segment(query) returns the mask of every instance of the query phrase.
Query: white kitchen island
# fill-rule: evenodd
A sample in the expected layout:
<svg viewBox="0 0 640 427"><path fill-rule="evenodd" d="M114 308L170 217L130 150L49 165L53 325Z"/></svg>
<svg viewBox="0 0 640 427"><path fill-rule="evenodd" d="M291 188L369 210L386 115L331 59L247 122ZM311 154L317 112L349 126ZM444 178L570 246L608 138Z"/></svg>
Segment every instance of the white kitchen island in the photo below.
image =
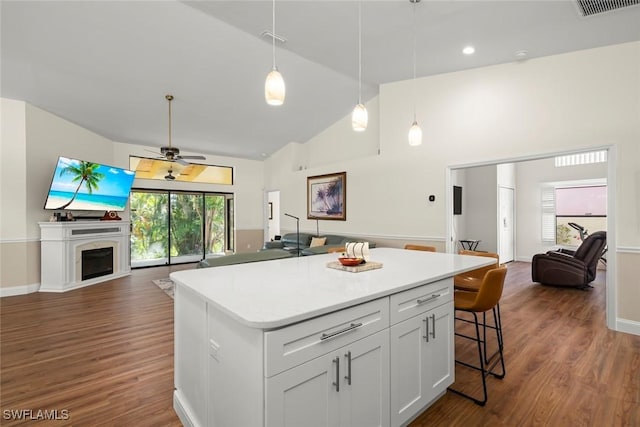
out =
<svg viewBox="0 0 640 427"><path fill-rule="evenodd" d="M175 283L175 379L174 408L185 426L243 427L354 426L397 426L407 424L444 393L454 379L453 304L453 275L493 263L490 258L385 248L371 250L371 260L383 263L382 269L354 273L327 268L325 264L336 259L336 253L175 272L170 275Z"/></svg>

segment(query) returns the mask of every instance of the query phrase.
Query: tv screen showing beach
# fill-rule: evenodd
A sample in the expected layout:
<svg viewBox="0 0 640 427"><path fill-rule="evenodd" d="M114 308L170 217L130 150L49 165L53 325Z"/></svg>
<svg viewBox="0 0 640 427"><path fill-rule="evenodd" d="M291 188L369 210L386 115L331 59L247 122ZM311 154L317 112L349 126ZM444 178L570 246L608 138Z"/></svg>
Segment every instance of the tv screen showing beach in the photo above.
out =
<svg viewBox="0 0 640 427"><path fill-rule="evenodd" d="M123 211L126 206L133 181L135 177L135 172L111 166L68 158L60 157L56 166L44 209L61 210L89 210L112 211Z"/></svg>

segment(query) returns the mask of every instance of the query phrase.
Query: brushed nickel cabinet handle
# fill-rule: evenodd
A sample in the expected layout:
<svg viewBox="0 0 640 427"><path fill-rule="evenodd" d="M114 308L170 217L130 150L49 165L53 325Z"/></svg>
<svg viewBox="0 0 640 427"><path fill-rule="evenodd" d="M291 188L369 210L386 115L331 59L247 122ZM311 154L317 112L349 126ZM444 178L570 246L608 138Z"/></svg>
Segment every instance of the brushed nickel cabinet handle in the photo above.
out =
<svg viewBox="0 0 640 427"><path fill-rule="evenodd" d="M436 339L436 324L435 313L431 315L432 320L433 324L432 338Z"/></svg>
<svg viewBox="0 0 640 427"><path fill-rule="evenodd" d="M351 323L350 326L349 326L345 328L328 334L324 333L321 335L320 340L326 340L347 332L351 331L360 327L364 324L360 323Z"/></svg>
<svg viewBox="0 0 640 427"><path fill-rule="evenodd" d="M336 391L339 392L340 372L339 374L340 368L340 359L341 358L337 357L332 361L336 364L336 381L332 383L336 387Z"/></svg>
<svg viewBox="0 0 640 427"><path fill-rule="evenodd" d="M345 355L345 356L347 359L347 374L345 377L346 380L348 385L351 385L351 351L348 351Z"/></svg>
<svg viewBox="0 0 640 427"><path fill-rule="evenodd" d="M434 300L440 297L442 295L440 294L433 294L429 297L424 299L417 299L416 302L418 305L423 304L430 301Z"/></svg>

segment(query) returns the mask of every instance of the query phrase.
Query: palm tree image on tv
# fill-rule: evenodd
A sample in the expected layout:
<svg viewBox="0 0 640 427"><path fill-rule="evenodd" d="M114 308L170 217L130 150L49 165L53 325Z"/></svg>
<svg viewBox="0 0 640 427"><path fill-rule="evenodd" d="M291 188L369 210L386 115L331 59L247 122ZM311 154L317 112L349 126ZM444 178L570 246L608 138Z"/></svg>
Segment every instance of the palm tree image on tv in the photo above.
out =
<svg viewBox="0 0 640 427"><path fill-rule="evenodd" d="M129 193L135 177L136 172L92 162L60 157L55 169L45 205L45 209L60 210L123 211L128 203Z"/></svg>
<svg viewBox="0 0 640 427"><path fill-rule="evenodd" d="M57 208L62 210L68 207L76 198L83 184L85 184L88 194L93 194L93 191L99 189L99 182L104 179L104 175L96 170L100 166L99 164L85 161L80 161L80 165L70 164L62 169L59 174L60 177L67 175L73 175L72 182L78 182L78 185L71 199L63 205Z"/></svg>

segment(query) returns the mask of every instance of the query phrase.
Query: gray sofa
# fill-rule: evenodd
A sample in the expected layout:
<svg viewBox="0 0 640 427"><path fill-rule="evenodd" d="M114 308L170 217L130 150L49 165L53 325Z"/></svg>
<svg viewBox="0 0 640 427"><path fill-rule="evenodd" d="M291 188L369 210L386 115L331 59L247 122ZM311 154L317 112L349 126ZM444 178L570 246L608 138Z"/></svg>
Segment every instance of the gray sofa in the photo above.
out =
<svg viewBox="0 0 640 427"><path fill-rule="evenodd" d="M298 242L296 233L288 233L282 236L281 240L269 242L265 242L265 249L282 249L295 254L299 246L301 255L314 255L327 253L328 249L332 247L339 247L343 246L348 242L359 242L368 241L360 238L341 235L325 234L320 236L326 239L325 244L321 246L310 247L311 241L315 235L310 233L302 233L298 234L300 238ZM369 242L369 247L374 248L376 243Z"/></svg>
<svg viewBox="0 0 640 427"><path fill-rule="evenodd" d="M288 258L294 256L291 252L281 249L269 249L257 252L247 253L240 253L223 256L210 257L203 260L198 263L197 268L204 268L221 266L270 260Z"/></svg>

